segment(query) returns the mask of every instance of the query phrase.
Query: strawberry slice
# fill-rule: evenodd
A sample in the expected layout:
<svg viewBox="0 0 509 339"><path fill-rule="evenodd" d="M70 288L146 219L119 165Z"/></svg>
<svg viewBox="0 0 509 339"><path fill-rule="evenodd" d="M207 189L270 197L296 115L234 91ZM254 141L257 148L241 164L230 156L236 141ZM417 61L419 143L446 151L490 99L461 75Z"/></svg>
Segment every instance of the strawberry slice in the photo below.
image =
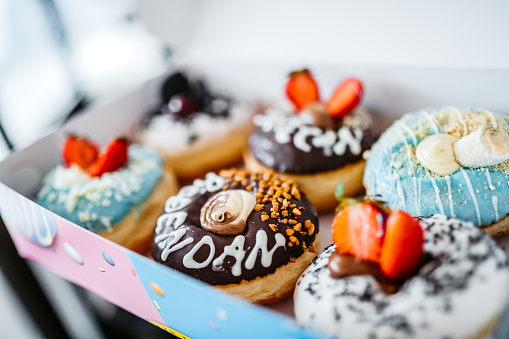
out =
<svg viewBox="0 0 509 339"><path fill-rule="evenodd" d="M385 277L391 280L402 280L412 275L418 266L423 250L424 237L422 229L418 221L408 214L399 210L392 212L387 221L385 238L381 253L380 264L381 271Z"/></svg>
<svg viewBox="0 0 509 339"><path fill-rule="evenodd" d="M312 75L308 69L302 69L304 70L295 71L291 73L288 81L286 87L286 94L288 98L294 105L298 111L300 111L310 104L314 103L319 102L320 99L318 86L315 80Z"/></svg>
<svg viewBox="0 0 509 339"><path fill-rule="evenodd" d="M361 100L363 96L363 85L361 81L355 78L349 78L339 85L327 103L326 107L333 119L338 119L342 117L350 112L358 105Z"/></svg>
<svg viewBox="0 0 509 339"><path fill-rule="evenodd" d="M91 166L89 170L89 174L93 177L99 177L103 174L109 172L115 171L123 167L127 163L128 157L128 142L126 138L117 138L111 142L104 151Z"/></svg>
<svg viewBox="0 0 509 339"><path fill-rule="evenodd" d="M63 145L62 152L62 158L65 165L69 167L73 164L78 165L82 169L86 170L96 159L98 155L98 146L87 139L76 135L71 134L67 136L67 137Z"/></svg>
<svg viewBox="0 0 509 339"><path fill-rule="evenodd" d="M332 237L339 253L351 255L363 260L379 263L380 254L385 232L385 221L387 218L387 212L374 203L366 201L364 202L355 202L351 203L344 208L335 216L332 226Z"/></svg>

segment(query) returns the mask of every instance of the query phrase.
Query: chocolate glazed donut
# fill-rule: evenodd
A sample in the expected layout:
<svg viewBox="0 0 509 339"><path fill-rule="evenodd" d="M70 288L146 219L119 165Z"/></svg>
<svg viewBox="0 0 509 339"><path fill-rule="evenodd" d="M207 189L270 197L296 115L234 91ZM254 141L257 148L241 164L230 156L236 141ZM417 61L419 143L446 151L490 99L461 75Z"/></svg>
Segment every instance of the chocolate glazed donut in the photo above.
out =
<svg viewBox="0 0 509 339"><path fill-rule="evenodd" d="M222 286L249 281L272 274L279 268L293 263L306 252L315 253L314 245L318 231L318 219L316 209L298 189L295 183L277 178L271 173L256 173L245 170L223 170L219 175L210 172L204 180L196 179L192 185L183 187L177 195L167 200L164 213L160 216L155 231L152 255L156 261L210 284Z"/></svg>

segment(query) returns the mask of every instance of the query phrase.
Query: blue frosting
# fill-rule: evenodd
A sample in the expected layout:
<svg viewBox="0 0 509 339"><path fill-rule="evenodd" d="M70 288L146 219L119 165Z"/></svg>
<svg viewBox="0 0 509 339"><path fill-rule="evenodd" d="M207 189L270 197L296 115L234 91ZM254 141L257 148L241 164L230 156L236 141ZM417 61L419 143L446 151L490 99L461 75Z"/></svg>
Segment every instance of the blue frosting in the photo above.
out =
<svg viewBox="0 0 509 339"><path fill-rule="evenodd" d="M129 150L129 158L128 163L123 169L113 172L103 174L100 178L89 178L87 174L75 167L67 168L59 165L48 174L38 195L37 202L42 206L62 217L94 232L98 232L112 227L123 220L128 213L147 198L153 191L163 174L162 159L156 152L137 145L130 145Z"/></svg>
<svg viewBox="0 0 509 339"><path fill-rule="evenodd" d="M413 215L426 217L435 214L442 214L462 220L471 222L477 226L485 226L502 219L509 214L509 174L499 166L493 166L477 168L461 168L449 176L440 176L434 175L420 165L415 157L415 147L424 138L430 135L443 133L441 121L438 116L445 108L437 108L407 114L393 124L381 137L373 147L366 164L364 179L364 184L369 195L379 195L381 200L385 201L391 209L401 209ZM504 123L509 126L508 118L499 117L498 123ZM467 110L472 114L482 114L473 110Z"/></svg>

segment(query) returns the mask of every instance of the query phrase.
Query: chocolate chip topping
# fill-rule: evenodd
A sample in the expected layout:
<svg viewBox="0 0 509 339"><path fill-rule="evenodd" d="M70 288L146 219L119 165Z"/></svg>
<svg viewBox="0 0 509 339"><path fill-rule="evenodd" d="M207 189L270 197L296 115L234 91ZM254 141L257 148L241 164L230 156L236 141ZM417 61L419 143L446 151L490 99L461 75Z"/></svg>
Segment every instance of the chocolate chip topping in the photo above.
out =
<svg viewBox="0 0 509 339"><path fill-rule="evenodd" d="M167 203L174 211L187 213L182 225L176 226L177 222L166 222L167 211L161 216L156 229L152 256L156 261L203 281L215 285L239 284L243 279L247 281L273 273L280 267L285 265L300 257L306 251L315 251L312 245L315 241L318 230L318 219L316 210L303 194L298 189L295 183L277 178L271 173L255 173L244 170L231 169L220 172L223 182L216 191L208 191L195 185L182 188L179 194L190 202L181 209L178 204ZM236 257L227 255L220 266L214 267L213 262L224 253L226 248L232 245L239 247L236 238L242 235L221 235L209 232L203 229L200 222L200 211L203 205L220 190L245 189L256 196L256 205L252 213L247 217L243 248L246 252L241 263L242 274L237 276L231 273L237 263ZM184 257L191 252L198 242L206 236L211 237L215 251L214 258L208 266L197 269L184 266ZM256 260L252 269L246 269L249 256L257 244L260 229L266 235L268 252L283 238L284 244L277 247L272 255L270 265L264 268L261 251L257 249ZM203 246L194 253L193 259L199 263L206 262L211 252L211 246ZM167 246L176 239L175 232L186 233L171 246ZM169 253L164 253L166 248L177 248L182 247ZM195 196L187 193L200 190ZM188 239L194 239L191 244Z"/></svg>

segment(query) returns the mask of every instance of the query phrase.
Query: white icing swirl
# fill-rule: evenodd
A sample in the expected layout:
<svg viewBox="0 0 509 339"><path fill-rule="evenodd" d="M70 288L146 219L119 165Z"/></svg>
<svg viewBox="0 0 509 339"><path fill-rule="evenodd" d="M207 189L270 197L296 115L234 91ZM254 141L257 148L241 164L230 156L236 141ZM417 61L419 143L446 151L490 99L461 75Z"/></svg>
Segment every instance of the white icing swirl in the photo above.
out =
<svg viewBox="0 0 509 339"><path fill-rule="evenodd" d="M433 135L426 138L419 143L416 149L416 156L422 166L431 171L443 176L451 174L457 171L461 167L456 161L455 155L453 149L453 143L457 141L455 137L445 134L436 134L438 135Z"/></svg>
<svg viewBox="0 0 509 339"><path fill-rule="evenodd" d="M202 228L208 231L224 235L235 235L243 233L246 227L247 218L253 210L256 204L256 197L251 193L244 190L226 190L218 193L211 197L202 207L200 215L200 221Z"/></svg>

